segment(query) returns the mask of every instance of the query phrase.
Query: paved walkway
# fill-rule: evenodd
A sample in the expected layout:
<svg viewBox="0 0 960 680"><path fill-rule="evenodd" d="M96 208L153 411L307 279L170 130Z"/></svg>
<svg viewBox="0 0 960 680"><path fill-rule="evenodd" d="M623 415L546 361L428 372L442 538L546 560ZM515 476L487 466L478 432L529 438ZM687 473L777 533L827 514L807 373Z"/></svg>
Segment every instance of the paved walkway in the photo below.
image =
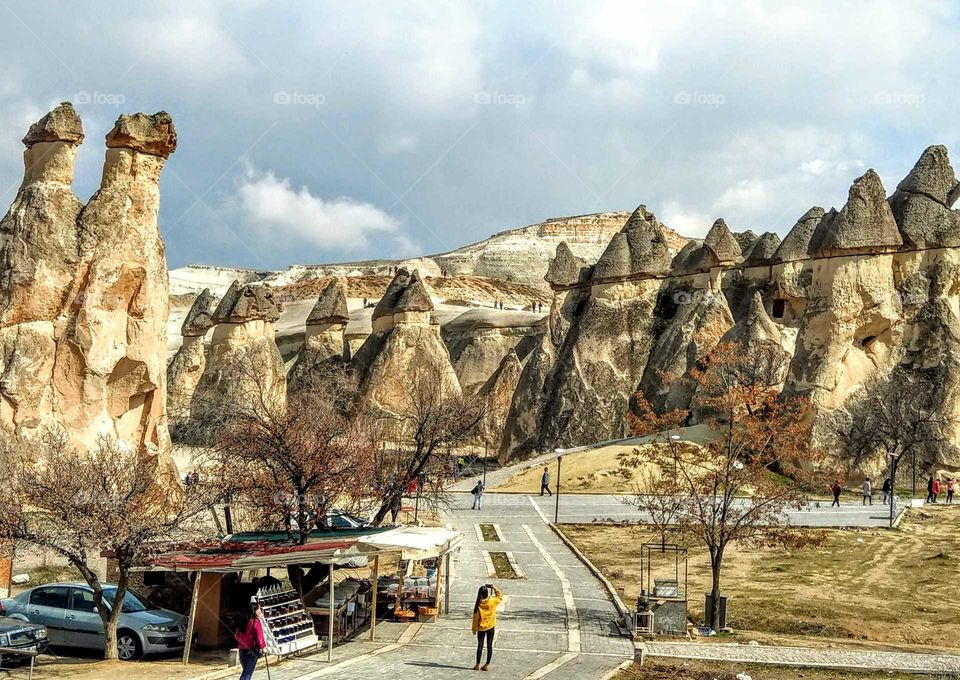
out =
<svg viewBox="0 0 960 680"><path fill-rule="evenodd" d="M646 645L646 656L728 662L772 664L790 666L840 668L925 673L960 673L960 656L873 651L778 647L709 643L669 643L653 642Z"/></svg>
<svg viewBox="0 0 960 680"><path fill-rule="evenodd" d="M272 680L313 680L317 678L389 678L414 677L423 680L476 677L473 671L476 638L471 634L470 620L478 586L492 581L504 592L505 600L499 612L493 664L496 677L505 679L540 678L551 680L600 679L634 656L633 641L618 636L614 625L616 611L604 588L555 535L528 497L519 495L486 496L483 511L470 511L471 495L458 495L457 506L449 512L451 523L466 536L454 568L455 577L451 587L451 611L437 623L407 627L391 623L378 626L378 643L358 642L337 646L333 665L326 663L325 653L288 661L270 670ZM490 579L484 550L510 552L526 577L519 580ZM482 522L498 524L504 542L480 542L475 525ZM259 670L254 680L266 680L266 671Z"/></svg>

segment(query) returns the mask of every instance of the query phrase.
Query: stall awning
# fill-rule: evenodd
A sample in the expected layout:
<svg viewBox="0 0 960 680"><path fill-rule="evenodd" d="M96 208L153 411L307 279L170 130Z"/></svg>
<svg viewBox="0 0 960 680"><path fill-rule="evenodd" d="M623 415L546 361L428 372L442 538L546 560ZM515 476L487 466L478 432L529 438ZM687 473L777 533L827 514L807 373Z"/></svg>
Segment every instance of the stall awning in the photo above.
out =
<svg viewBox="0 0 960 680"><path fill-rule="evenodd" d="M357 543L358 550L362 553L387 552L400 551L402 560L421 560L435 558L448 552L458 546L463 540L462 532L442 528L428 527L400 527L377 534L360 537Z"/></svg>

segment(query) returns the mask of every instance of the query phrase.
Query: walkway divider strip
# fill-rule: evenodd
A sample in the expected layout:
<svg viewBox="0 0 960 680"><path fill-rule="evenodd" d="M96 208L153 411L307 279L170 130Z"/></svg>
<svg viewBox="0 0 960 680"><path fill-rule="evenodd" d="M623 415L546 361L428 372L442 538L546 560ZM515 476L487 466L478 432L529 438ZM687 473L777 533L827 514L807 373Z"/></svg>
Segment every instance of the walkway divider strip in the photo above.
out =
<svg viewBox="0 0 960 680"><path fill-rule="evenodd" d="M563 594L567 618L568 642L568 652L579 654L581 650L581 639L578 614L575 600L572 591L572 587L569 580L559 565L533 533L529 526L524 524L523 529L546 562L554 572L560 583Z"/></svg>
<svg viewBox="0 0 960 680"><path fill-rule="evenodd" d="M545 524L550 524L547 518L541 510L532 496L527 496L528 500L540 518Z"/></svg>
<svg viewBox="0 0 960 680"><path fill-rule="evenodd" d="M524 680L538 680L577 657L578 653L568 653L563 655L529 675L525 676Z"/></svg>

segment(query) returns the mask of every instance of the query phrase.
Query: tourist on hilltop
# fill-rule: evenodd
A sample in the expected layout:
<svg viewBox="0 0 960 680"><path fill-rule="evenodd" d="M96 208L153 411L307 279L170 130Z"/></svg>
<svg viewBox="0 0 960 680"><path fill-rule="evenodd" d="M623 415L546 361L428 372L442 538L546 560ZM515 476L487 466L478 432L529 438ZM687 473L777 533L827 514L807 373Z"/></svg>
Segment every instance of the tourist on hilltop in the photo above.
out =
<svg viewBox="0 0 960 680"><path fill-rule="evenodd" d="M886 478L883 483L882 488L882 504L886 505L889 497L892 492L892 488L890 479Z"/></svg>
<svg viewBox="0 0 960 680"><path fill-rule="evenodd" d="M477 637L476 664L472 670L488 671L491 662L496 620L496 610L503 598L501 591L495 586L490 583L479 588L472 618L472 631ZM486 644L486 663L481 667L480 663L484 644Z"/></svg>
<svg viewBox="0 0 960 680"><path fill-rule="evenodd" d="M484 486L482 480L478 480L475 486L472 490L471 493L474 497L472 508L474 510L478 510L482 509L482 499L484 491Z"/></svg>
<svg viewBox="0 0 960 680"><path fill-rule="evenodd" d="M550 481L550 474L548 466L544 465L543 471L541 479L540 494L541 498L545 492L551 496L553 495L549 487Z"/></svg>
<svg viewBox="0 0 960 680"><path fill-rule="evenodd" d="M831 489L833 496L833 501L830 507L840 507L840 496L842 492L842 487L839 479L837 479L831 487Z"/></svg>
<svg viewBox="0 0 960 680"><path fill-rule="evenodd" d="M245 612L245 616L235 633L235 638L238 644L241 669L239 680L251 680L258 661L266 647L262 625L260 617L261 612L259 604L252 602L250 606Z"/></svg>
<svg viewBox="0 0 960 680"><path fill-rule="evenodd" d="M869 477L867 477L864 482L862 487L863 499L862 504L865 505L869 503L872 507L872 498L873 492L871 483Z"/></svg>
<svg viewBox="0 0 960 680"><path fill-rule="evenodd" d="M953 498L955 486L955 481L952 477L946 481L946 490L947 492L946 503L951 504L953 503Z"/></svg>
<svg viewBox="0 0 960 680"><path fill-rule="evenodd" d="M939 495L942 491L941 484L939 478L935 478L933 482L932 490L933 498L933 502L937 503Z"/></svg>
<svg viewBox="0 0 960 680"><path fill-rule="evenodd" d="M933 494L934 480L933 476L928 478L927 487L927 494L926 503L932 503L936 501Z"/></svg>

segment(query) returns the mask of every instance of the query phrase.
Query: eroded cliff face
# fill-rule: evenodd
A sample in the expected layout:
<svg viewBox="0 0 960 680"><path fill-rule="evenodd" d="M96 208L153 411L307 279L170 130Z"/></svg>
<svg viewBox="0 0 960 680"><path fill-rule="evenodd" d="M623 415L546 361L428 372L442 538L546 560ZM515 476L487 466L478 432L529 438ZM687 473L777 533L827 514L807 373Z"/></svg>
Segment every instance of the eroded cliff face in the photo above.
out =
<svg viewBox="0 0 960 680"><path fill-rule="evenodd" d="M525 363L507 422L501 457L505 459L535 450L581 445L616 435L631 392L637 389L659 410L695 407L696 397L689 371L720 342L762 347L779 358L784 393L808 395L815 406L813 443L831 447L834 426L882 385L922 371L932 390L942 396L951 421L960 424L960 363L956 358L960 349L960 212L952 209L960 188L944 147L928 148L889 198L878 175L870 170L852 184L847 202L840 210L810 209L781 242L774 234L734 234L719 219L702 242L690 240L667 267L639 268L631 250L630 223L656 224L655 218L636 212L589 274L572 284L572 270L581 265L562 248L550 269L554 294L577 303L566 319L567 328L559 343L542 344ZM951 425L953 442L929 464L960 465L960 425Z"/></svg>
<svg viewBox="0 0 960 680"><path fill-rule="evenodd" d="M321 293L307 319L304 343L288 376L288 390L295 390L310 383L312 374L323 370L325 365L342 363L349 359L349 349L345 341L344 332L350 318L347 304L346 289L342 281L333 279Z"/></svg>
<svg viewBox="0 0 960 680"><path fill-rule="evenodd" d="M204 289L195 299L182 324L182 344L167 366L168 412L171 425L178 421L185 421L190 419L190 406L197 386L204 372L206 364L205 336L214 325L213 317L218 303L217 297L208 289Z"/></svg>
<svg viewBox="0 0 960 680"><path fill-rule="evenodd" d="M156 458L166 473L173 474L166 420L166 329L168 309L168 280L162 240L157 227L160 173L169 154L176 150L176 131L168 113L122 115L106 138L107 149L100 188L85 206L71 191L74 158L83 137L81 121L69 104L63 103L31 127L25 138L24 182L0 226L0 260L4 265L0 286L0 343L3 349L0 385L0 425L9 432L29 437L45 425L62 425L81 446L92 446L100 435L111 435Z"/></svg>

